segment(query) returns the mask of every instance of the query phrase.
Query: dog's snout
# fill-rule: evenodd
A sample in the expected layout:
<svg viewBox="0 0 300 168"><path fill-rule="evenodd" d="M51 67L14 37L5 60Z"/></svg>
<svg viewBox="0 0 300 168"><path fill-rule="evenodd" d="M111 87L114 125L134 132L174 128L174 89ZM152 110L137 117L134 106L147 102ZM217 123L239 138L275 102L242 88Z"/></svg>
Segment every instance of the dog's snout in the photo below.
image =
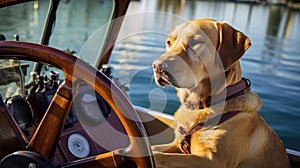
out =
<svg viewBox="0 0 300 168"><path fill-rule="evenodd" d="M167 70L168 66L168 62L166 60L162 60L158 59L159 60L155 60L152 65L153 68L156 73L161 73Z"/></svg>

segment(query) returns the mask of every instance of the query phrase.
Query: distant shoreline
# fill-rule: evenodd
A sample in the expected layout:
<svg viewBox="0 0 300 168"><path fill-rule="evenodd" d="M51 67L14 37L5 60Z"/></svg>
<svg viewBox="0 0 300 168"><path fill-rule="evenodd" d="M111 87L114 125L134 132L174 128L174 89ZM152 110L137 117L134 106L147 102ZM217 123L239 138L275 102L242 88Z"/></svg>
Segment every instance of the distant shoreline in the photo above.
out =
<svg viewBox="0 0 300 168"><path fill-rule="evenodd" d="M287 7L293 9L298 9L299 11L300 7L300 1L294 2L283 2L281 1L275 2L271 0L215 0L213 1L228 2L232 2L243 3L259 5L269 5L280 6ZM207 0L198 0L201 1L209 1Z"/></svg>

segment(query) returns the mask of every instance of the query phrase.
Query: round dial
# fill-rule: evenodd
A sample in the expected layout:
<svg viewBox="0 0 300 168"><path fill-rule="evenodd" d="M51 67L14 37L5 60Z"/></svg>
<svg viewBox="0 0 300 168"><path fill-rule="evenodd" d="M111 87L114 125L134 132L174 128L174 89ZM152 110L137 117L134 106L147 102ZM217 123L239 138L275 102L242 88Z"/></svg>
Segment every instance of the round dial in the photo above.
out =
<svg viewBox="0 0 300 168"><path fill-rule="evenodd" d="M84 158L88 156L90 152L90 147L89 143L85 137L80 134L75 133L70 136L69 135L68 142L68 148L69 150L75 157L80 158Z"/></svg>

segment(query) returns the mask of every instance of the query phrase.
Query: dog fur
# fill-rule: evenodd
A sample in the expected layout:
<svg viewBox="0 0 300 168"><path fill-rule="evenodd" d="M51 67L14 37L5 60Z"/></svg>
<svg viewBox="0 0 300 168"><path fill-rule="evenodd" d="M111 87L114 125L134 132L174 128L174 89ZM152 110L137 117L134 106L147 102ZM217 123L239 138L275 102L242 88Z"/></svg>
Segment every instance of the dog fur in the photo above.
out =
<svg viewBox="0 0 300 168"><path fill-rule="evenodd" d="M179 143L181 135L175 128L175 138L173 143L154 146L152 148L154 152L156 167L166 167L171 168L178 167L185 168L189 167L193 168L198 167L231 167L229 168L239 167L264 168L262 167L282 168L289 167L289 162L288 157L282 142L276 134L267 124L258 112L262 105L261 101L258 95L249 90L244 94L232 99L208 107L205 103L206 98L219 94L229 86L234 84L240 81L242 77L242 71L240 66L239 59L251 45L250 39L248 37L225 22L220 22L209 19L202 19L189 21L173 27L166 42L166 52L156 60L153 63L154 76L157 84L164 86L169 85L175 86L181 105L174 115L178 126L182 126L186 129L197 123L204 122L208 119L223 113L234 111L239 111L239 113L233 117L220 124L216 124L208 129L195 131L191 136L190 143L190 148L191 154L184 154L181 149ZM201 103L204 108L200 108Z"/></svg>

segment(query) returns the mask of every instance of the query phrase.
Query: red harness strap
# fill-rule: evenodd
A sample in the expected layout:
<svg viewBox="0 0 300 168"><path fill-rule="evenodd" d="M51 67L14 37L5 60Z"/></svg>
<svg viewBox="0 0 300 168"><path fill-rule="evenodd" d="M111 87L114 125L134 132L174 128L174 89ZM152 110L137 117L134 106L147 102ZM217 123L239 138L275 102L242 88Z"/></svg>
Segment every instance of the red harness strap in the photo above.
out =
<svg viewBox="0 0 300 168"><path fill-rule="evenodd" d="M238 114L239 111L233 111L231 112L227 112L220 115L218 115L208 120L206 121L208 122L203 122L193 125L190 129L186 130L182 127L180 126L178 127L178 131L182 136L179 143L180 143L180 146L183 153L187 154L191 154L190 147L190 139L192 134L197 131L205 128L205 130L213 126L219 125L220 124L229 119L237 114Z"/></svg>

